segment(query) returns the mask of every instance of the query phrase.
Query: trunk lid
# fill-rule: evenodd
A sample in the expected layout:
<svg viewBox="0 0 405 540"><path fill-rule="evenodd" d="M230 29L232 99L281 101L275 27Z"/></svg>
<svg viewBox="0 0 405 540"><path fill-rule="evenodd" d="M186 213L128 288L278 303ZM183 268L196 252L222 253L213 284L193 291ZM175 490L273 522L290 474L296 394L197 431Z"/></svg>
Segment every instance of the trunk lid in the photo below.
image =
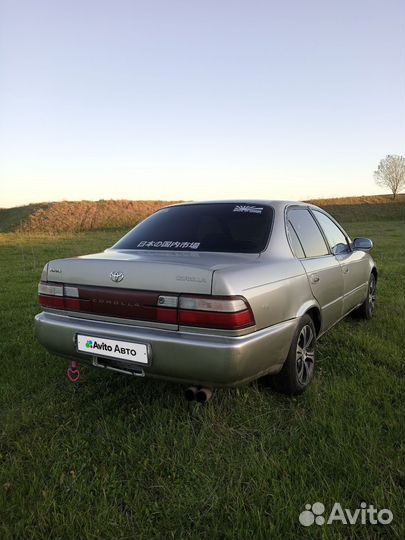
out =
<svg viewBox="0 0 405 540"><path fill-rule="evenodd" d="M251 313L247 307L240 308L240 300L234 301L230 299L225 309L219 300L212 300L217 302L214 307L202 300L200 295L211 296L213 277L215 270L238 266L243 267L257 260L257 255L246 255L199 253L160 253L108 250L103 253L50 261L44 270L39 287L39 300L42 307L66 310L73 316L89 314L99 317L118 317L144 323L151 322L155 325L169 325L177 327L180 320L187 321L183 324L197 325L197 321L203 325L234 328L247 324L244 318L252 319ZM193 305L182 310L180 305L182 301ZM221 309L226 313L210 313Z"/></svg>
<svg viewBox="0 0 405 540"><path fill-rule="evenodd" d="M105 252L65 259L52 260L48 265L47 272L47 280L66 284L83 285L98 287L179 293L211 294L214 270L222 269L239 264L245 265L251 262L257 262L258 254L194 253L129 251L107 250Z"/></svg>

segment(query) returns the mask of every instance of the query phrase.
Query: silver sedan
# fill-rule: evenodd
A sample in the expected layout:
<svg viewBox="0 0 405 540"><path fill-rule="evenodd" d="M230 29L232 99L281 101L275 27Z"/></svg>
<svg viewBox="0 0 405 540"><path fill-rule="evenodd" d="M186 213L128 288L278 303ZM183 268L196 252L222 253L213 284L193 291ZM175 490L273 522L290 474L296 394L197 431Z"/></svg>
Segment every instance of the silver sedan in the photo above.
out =
<svg viewBox="0 0 405 540"><path fill-rule="evenodd" d="M289 394L299 394L308 386L314 376L317 340L330 328L354 309L364 319L371 318L374 310L377 275L376 265L368 252L372 247L371 240L364 238L351 239L340 225L322 209L309 204L296 202L247 200L189 203L170 206L160 210L138 225L114 245L101 253L51 261L44 268L39 286L39 300L43 310L35 319L36 332L39 340L50 352L63 357L91 362L94 366L137 376L157 377L192 385L187 396L202 401L209 398L209 389L216 386L233 386L265 376L280 390Z"/></svg>

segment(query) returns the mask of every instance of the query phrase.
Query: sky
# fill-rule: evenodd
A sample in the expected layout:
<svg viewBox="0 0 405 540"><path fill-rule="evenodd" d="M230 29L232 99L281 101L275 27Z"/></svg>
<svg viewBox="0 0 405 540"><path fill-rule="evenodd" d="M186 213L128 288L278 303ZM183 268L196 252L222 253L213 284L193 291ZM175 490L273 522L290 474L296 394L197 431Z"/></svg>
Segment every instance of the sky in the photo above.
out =
<svg viewBox="0 0 405 540"><path fill-rule="evenodd" d="M386 154L404 154L404 2L398 0L49 0L0 0L0 208L40 201L118 199L192 200L246 198L303 200L309 198L375 194L384 192L374 184L373 172Z"/></svg>

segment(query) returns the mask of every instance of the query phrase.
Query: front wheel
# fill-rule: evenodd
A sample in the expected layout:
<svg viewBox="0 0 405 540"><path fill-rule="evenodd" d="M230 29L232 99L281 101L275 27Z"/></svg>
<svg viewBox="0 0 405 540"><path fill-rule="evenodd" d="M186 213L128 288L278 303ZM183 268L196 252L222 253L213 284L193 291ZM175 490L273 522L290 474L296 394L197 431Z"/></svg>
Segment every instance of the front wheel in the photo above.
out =
<svg viewBox="0 0 405 540"><path fill-rule="evenodd" d="M367 296L365 300L361 306L355 310L355 314L359 317L366 320L370 320L373 316L375 308L376 294L376 279L374 273L371 273L369 280L368 287Z"/></svg>
<svg viewBox="0 0 405 540"><path fill-rule="evenodd" d="M305 314L299 321L293 337L287 358L280 373L271 377L270 381L277 390L289 395L296 395L300 394L305 390L312 380L314 375L316 351L316 332L313 320L309 315Z"/></svg>

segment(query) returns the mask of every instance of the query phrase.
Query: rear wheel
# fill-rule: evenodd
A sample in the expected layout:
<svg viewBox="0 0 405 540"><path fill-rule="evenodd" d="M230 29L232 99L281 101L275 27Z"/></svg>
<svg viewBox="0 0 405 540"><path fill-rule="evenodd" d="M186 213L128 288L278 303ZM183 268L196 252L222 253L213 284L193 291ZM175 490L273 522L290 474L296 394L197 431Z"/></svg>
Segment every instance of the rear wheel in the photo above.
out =
<svg viewBox="0 0 405 540"><path fill-rule="evenodd" d="M365 300L361 306L355 310L354 314L361 318L366 320L370 320L373 315L375 310L376 292L376 279L374 273L371 273L369 280L368 287L367 296Z"/></svg>
<svg viewBox="0 0 405 540"><path fill-rule="evenodd" d="M295 331L287 358L280 373L271 377L270 381L277 390L290 395L297 395L303 392L313 379L315 366L316 348L316 332L313 320L309 315L305 314L300 320Z"/></svg>

